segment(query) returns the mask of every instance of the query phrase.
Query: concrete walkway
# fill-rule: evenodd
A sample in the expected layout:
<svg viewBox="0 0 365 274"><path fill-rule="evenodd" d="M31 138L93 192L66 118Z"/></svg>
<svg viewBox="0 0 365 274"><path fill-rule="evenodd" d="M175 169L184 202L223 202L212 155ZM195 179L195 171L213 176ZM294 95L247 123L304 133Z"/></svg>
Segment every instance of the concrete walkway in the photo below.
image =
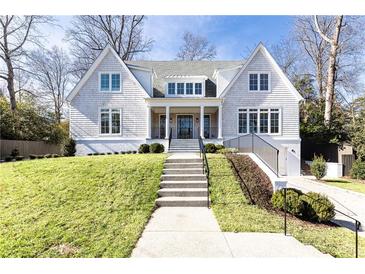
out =
<svg viewBox="0 0 365 274"><path fill-rule="evenodd" d="M225 233L221 231L217 222L211 210L207 208L197 207L161 207L154 212L142 235L132 253L132 257L151 257L155 258L162 257L331 257L321 253L313 247L304 245L292 237L276 233Z"/></svg>
<svg viewBox="0 0 365 274"><path fill-rule="evenodd" d="M365 236L365 195L351 191L327 185L326 184L317 182L312 179L312 176L302 176L300 177L286 177L288 183L288 187L293 187L301 190L304 192L312 191L321 193L327 195L329 199L333 202L336 208L337 209L354 218L358 219L362 224L359 235L361 236ZM348 228L353 230L354 226L353 221L349 218L346 217L341 214L336 214L334 221L340 225Z"/></svg>

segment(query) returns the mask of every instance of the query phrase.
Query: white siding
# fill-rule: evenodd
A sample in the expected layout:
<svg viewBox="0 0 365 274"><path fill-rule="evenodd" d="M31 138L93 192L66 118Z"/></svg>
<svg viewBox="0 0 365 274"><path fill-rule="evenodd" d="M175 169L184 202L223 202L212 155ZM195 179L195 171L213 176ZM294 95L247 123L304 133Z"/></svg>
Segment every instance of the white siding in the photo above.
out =
<svg viewBox="0 0 365 274"><path fill-rule="evenodd" d="M145 71L131 68L130 70L143 87L148 93L152 98L153 96L152 77L152 72Z"/></svg>
<svg viewBox="0 0 365 274"><path fill-rule="evenodd" d="M238 68L227 70L219 71L217 74L217 82L216 80L217 86L217 96L218 98L223 91L233 79L240 69L239 66Z"/></svg>
<svg viewBox="0 0 365 274"><path fill-rule="evenodd" d="M133 81L128 73L122 66L113 54L109 52L102 61L92 75L73 99L70 104L71 134L75 139L89 137L94 137L97 139L99 136L99 108L118 108L122 109L122 134L113 138L119 139L126 138L146 138L147 130L147 109L144 99L148 95ZM121 71L122 81L122 93L111 93L99 92L99 72L110 72Z"/></svg>
<svg viewBox="0 0 365 274"><path fill-rule="evenodd" d="M281 136L291 138L299 138L299 105L296 98L290 91L277 73L268 59L259 51L237 80L227 92L224 98L223 109L223 134L225 138L230 138L237 136L237 123L238 116L237 114L238 108L261 108L268 107L277 108L281 108L282 114L282 129ZM259 92L248 92L248 71L267 71L271 73L271 93Z"/></svg>

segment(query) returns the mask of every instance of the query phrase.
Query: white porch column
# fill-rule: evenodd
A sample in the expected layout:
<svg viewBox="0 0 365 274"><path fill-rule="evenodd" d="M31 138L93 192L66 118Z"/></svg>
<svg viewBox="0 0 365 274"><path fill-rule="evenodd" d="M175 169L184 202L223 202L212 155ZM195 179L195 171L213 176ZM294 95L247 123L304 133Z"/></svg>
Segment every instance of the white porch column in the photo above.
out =
<svg viewBox="0 0 365 274"><path fill-rule="evenodd" d="M200 106L200 135L203 140L204 138L204 106Z"/></svg>
<svg viewBox="0 0 365 274"><path fill-rule="evenodd" d="M151 115L152 117L151 112L151 107L149 106L147 106L147 139L151 139Z"/></svg>
<svg viewBox="0 0 365 274"><path fill-rule="evenodd" d="M218 108L218 139L222 139L222 105L220 104Z"/></svg>
<svg viewBox="0 0 365 274"><path fill-rule="evenodd" d="M169 139L170 129L170 107L168 106L166 106L166 119L165 134L165 139Z"/></svg>

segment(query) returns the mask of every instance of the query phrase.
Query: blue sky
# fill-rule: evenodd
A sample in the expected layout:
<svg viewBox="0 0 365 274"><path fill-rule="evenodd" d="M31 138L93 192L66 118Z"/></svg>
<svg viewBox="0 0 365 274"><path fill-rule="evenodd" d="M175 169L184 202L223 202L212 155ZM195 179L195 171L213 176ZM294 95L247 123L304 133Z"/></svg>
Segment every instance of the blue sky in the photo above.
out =
<svg viewBox="0 0 365 274"><path fill-rule="evenodd" d="M276 43L282 38L287 36L291 29L294 18L290 16L148 16L145 25L145 35L152 38L155 42L151 52L139 58L151 60L167 60L174 59L179 48L182 42L182 35L184 31L190 31L196 34L205 36L217 47L217 55L216 59L240 59L245 58L254 47L261 41L268 46ZM49 46L56 44L60 44L67 49L68 46L67 42L63 41L64 35L64 31L60 28L49 27L43 30L49 37ZM71 16L56 16L59 25L65 30L70 24Z"/></svg>

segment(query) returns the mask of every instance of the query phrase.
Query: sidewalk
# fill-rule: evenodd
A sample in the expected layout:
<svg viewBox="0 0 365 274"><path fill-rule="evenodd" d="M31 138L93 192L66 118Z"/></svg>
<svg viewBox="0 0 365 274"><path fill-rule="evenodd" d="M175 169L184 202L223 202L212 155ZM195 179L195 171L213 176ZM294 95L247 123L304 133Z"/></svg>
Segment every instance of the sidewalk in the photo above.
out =
<svg viewBox="0 0 365 274"><path fill-rule="evenodd" d="M326 185L322 183L317 182L306 176L302 176L300 177L285 177L288 182L288 187L293 187L301 190L304 192L312 191L321 193L327 195L330 200L335 204L336 209L341 211L350 216L359 220L362 224L359 235L365 236L365 195L358 193ZM354 229L354 225L352 220L340 214L336 214L335 218L335 222L342 226L347 227L352 230Z"/></svg>
<svg viewBox="0 0 365 274"><path fill-rule="evenodd" d="M153 214L135 248L132 253L132 257L152 257L156 258L161 257L331 257L323 254L313 247L304 245L292 237L277 233L226 233L221 231L217 222L211 210L203 207L163 207L157 209Z"/></svg>

